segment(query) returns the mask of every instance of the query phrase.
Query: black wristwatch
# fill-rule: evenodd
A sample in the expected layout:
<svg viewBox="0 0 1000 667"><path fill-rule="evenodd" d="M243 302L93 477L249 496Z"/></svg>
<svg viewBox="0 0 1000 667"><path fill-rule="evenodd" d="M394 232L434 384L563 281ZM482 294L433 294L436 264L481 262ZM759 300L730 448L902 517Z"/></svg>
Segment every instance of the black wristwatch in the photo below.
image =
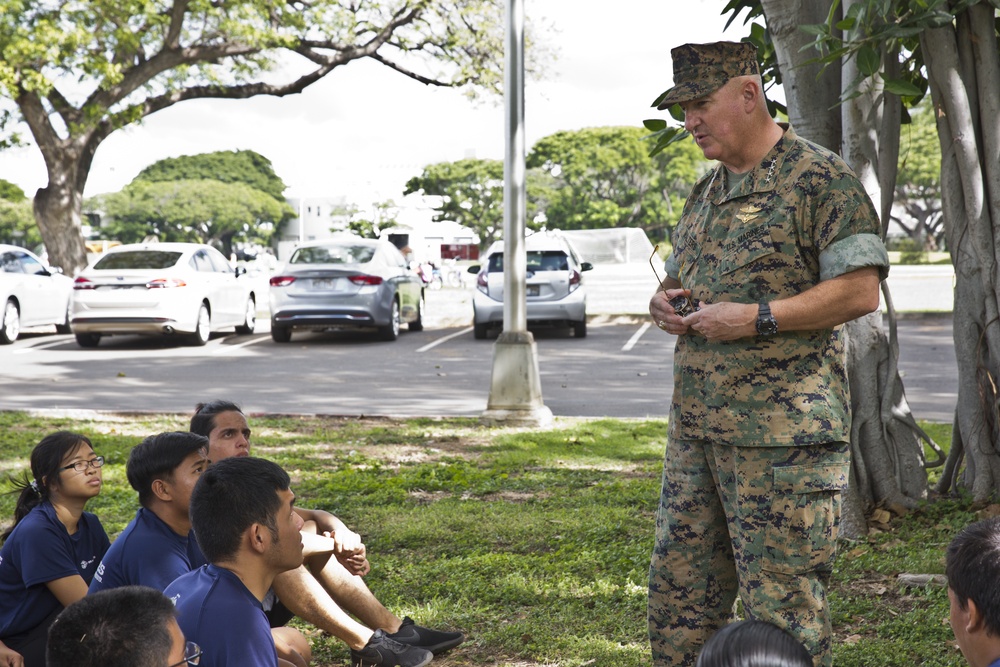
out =
<svg viewBox="0 0 1000 667"><path fill-rule="evenodd" d="M778 334L778 325L771 312L769 305L766 303L760 303L756 323L756 330L758 335L768 337Z"/></svg>

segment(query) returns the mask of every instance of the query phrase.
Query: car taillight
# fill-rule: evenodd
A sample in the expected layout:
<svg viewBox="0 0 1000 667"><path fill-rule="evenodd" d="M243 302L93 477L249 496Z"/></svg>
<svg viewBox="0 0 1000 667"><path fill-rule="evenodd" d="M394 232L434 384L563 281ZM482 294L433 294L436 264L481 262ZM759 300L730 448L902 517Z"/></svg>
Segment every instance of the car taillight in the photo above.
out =
<svg viewBox="0 0 1000 667"><path fill-rule="evenodd" d="M169 288L186 286L186 283L180 279L155 279L146 283L145 287L148 289L152 289Z"/></svg>
<svg viewBox="0 0 1000 667"><path fill-rule="evenodd" d="M292 276L275 276L270 278L269 283L271 287L284 287L289 285L294 282L296 278Z"/></svg>
<svg viewBox="0 0 1000 667"><path fill-rule="evenodd" d="M484 293L488 293L488 274L486 271L482 271L478 274L476 283L479 290Z"/></svg>
<svg viewBox="0 0 1000 667"><path fill-rule="evenodd" d="M76 290L91 290L96 289L96 285L90 280L86 278L82 277L78 277L74 280L73 289Z"/></svg>
<svg viewBox="0 0 1000 667"><path fill-rule="evenodd" d="M355 275L348 278L351 282L357 285L378 285L382 284L383 280L381 277L368 275Z"/></svg>
<svg viewBox="0 0 1000 667"><path fill-rule="evenodd" d="M581 274L577 271L573 269L570 273L569 282L569 291L573 291L580 286L582 281Z"/></svg>

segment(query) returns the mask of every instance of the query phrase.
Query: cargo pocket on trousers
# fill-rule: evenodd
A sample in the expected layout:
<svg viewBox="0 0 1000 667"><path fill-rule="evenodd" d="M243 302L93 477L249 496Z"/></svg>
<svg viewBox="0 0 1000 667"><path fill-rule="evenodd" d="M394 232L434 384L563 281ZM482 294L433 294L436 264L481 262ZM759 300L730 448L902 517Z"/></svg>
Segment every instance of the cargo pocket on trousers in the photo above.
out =
<svg viewBox="0 0 1000 667"><path fill-rule="evenodd" d="M803 465L776 467L772 470L773 478L771 517L765 536L762 558L762 570L788 574L799 574L832 568L839 528L841 493L846 489L850 463L829 465Z"/></svg>

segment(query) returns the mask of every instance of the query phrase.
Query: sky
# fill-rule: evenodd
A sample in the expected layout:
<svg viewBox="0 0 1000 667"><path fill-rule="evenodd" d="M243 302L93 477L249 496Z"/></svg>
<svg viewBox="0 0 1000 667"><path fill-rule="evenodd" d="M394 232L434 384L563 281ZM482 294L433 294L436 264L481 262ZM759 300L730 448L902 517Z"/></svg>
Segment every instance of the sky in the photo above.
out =
<svg viewBox="0 0 1000 667"><path fill-rule="evenodd" d="M469 158L504 159L504 117L502 100L472 103L455 90L426 87L376 63L360 61L341 67L302 93L284 98L259 97L248 100L198 100L179 103L107 138L96 154L84 196L119 191L146 166L164 158L225 150L251 149L270 159L278 176L287 184L286 197L345 197L362 209L389 199L405 204L402 194L407 180L420 174L426 165ZM559 54L546 79L525 84L525 133L528 151L536 140L559 131L613 125L640 125L645 118L667 117L649 104L672 83L670 49L685 42L738 41L746 32L741 18L725 33L724 0L620 0L596 7L578 0L524 0L527 17L541 17L555 29L547 38ZM0 152L0 177L18 185L30 196L46 182L44 165L36 147Z"/></svg>

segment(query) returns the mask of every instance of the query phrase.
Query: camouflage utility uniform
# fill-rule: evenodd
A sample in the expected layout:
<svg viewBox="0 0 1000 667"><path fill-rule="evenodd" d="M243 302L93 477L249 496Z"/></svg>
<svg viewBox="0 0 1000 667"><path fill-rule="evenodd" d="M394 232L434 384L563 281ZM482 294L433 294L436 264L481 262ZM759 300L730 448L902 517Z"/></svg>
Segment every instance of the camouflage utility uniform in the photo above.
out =
<svg viewBox="0 0 1000 667"><path fill-rule="evenodd" d="M830 627L825 590L836 552L841 496L849 478L850 405L840 327L822 330L792 331L725 342L711 342L694 332L678 337L674 359L674 390L649 586L649 623L654 665L693 665L700 647L716 629L730 621L737 593L750 617L776 623L802 640L819 664L831 665ZM740 179L720 164L698 183L688 199L666 264L667 274L692 291L692 297L709 302L764 303L797 295L824 281L864 267L878 267L883 278L889 266L876 213L861 184L838 156L802 139L786 126L784 135L757 166Z"/></svg>

